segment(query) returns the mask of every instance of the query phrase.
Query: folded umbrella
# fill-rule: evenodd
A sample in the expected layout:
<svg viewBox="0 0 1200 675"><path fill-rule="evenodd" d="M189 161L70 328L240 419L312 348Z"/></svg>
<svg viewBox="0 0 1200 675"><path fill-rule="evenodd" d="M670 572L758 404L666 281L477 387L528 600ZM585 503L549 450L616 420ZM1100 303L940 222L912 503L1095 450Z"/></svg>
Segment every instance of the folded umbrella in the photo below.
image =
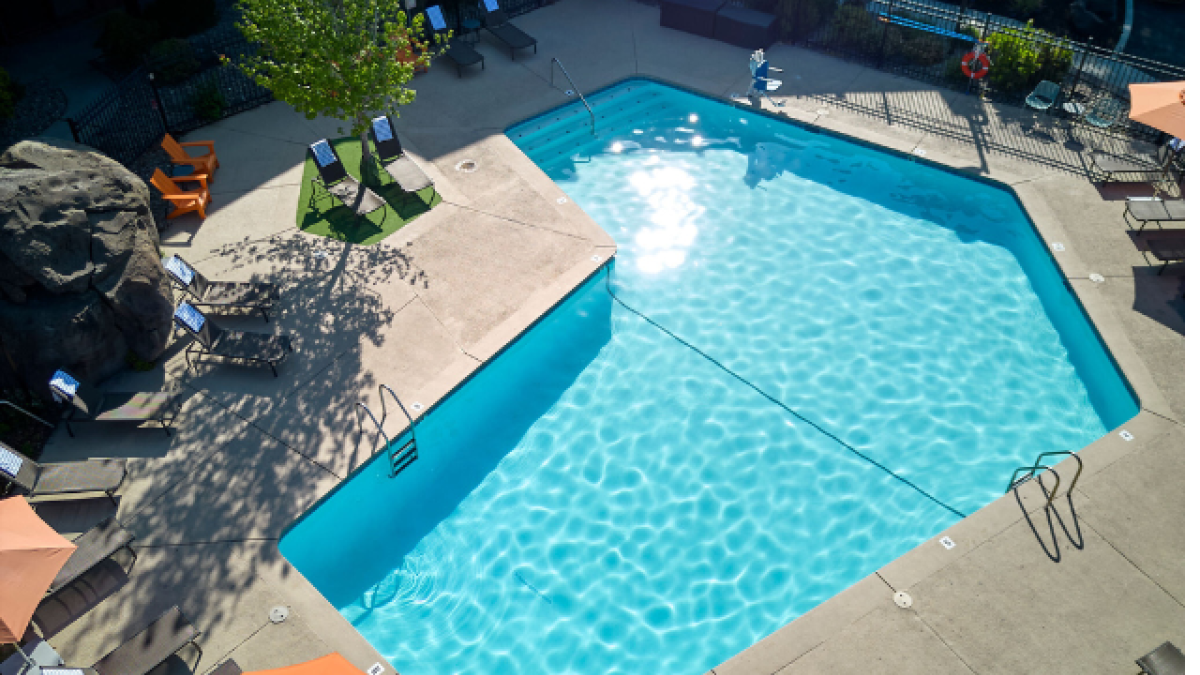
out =
<svg viewBox="0 0 1200 675"><path fill-rule="evenodd" d="M33 510L23 497L15 496L0 500L0 643L19 643L38 605L59 571L75 551L76 546L49 527Z"/></svg>

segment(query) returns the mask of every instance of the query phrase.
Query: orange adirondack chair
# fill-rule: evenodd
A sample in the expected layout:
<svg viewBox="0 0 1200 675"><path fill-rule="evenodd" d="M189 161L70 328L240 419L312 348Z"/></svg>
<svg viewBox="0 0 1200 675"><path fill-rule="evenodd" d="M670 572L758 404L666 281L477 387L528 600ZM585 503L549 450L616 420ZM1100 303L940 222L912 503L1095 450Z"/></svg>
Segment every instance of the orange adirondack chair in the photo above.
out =
<svg viewBox="0 0 1200 675"><path fill-rule="evenodd" d="M168 214L168 219L172 219L189 212L197 211L202 219L206 218L204 206L212 201L207 184L208 175L202 174L196 174L186 177L190 181L199 181L201 189L193 191L183 191L178 184L159 169L156 169L151 179L152 184L161 192L163 197L175 207L173 211Z"/></svg>
<svg viewBox="0 0 1200 675"><path fill-rule="evenodd" d="M164 149L170 156L173 164L187 164L193 166L196 173L202 173L212 176L219 165L213 141L178 142L169 134L165 134L161 144ZM203 155L197 156L189 155L185 149L187 147L206 147L208 152Z"/></svg>

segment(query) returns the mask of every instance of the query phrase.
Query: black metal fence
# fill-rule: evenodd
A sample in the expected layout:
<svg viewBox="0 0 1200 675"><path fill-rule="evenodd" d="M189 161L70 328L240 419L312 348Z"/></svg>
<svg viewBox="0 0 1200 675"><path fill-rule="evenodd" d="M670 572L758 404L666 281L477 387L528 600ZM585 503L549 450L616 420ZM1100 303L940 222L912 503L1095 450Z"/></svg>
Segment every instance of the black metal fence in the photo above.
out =
<svg viewBox="0 0 1200 675"><path fill-rule="evenodd" d="M781 16L787 36L802 45L893 73L974 94L1002 103L1021 105L1042 80L1051 82L1061 90L1051 112L1058 115L1075 115L1099 129L1151 140L1161 132L1129 120L1129 83L1183 80L1184 69L1065 39L1000 17L917 0L894 0L862 2L827 0L801 0L789 16ZM976 41L987 42L987 76L968 77L967 70L978 71L982 63L964 64Z"/></svg>

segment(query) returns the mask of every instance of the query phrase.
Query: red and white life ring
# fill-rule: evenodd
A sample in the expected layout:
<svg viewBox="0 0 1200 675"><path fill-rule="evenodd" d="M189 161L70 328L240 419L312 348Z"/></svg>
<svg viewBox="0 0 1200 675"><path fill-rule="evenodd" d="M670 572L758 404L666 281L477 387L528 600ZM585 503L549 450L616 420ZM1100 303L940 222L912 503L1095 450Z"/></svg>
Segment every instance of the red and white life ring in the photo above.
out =
<svg viewBox="0 0 1200 675"><path fill-rule="evenodd" d="M964 54L961 64L962 71L966 77L973 80L983 78L987 73L990 66L990 60L987 54L982 52L977 54L973 49ZM977 69L972 69L972 65L978 65Z"/></svg>

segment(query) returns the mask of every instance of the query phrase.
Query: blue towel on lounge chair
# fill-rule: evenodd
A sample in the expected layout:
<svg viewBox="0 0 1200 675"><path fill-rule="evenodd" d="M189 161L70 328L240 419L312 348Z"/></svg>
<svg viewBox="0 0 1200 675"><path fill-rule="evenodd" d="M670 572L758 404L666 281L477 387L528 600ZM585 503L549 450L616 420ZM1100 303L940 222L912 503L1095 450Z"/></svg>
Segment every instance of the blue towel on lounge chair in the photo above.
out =
<svg viewBox="0 0 1200 675"><path fill-rule="evenodd" d="M0 471L10 477L15 478L19 472L23 464L23 458L16 454L4 448L0 447Z"/></svg>
<svg viewBox="0 0 1200 675"><path fill-rule="evenodd" d="M79 382L65 371L57 370L52 377L49 384L56 398L61 397L64 401L69 401L74 398L78 391L79 386Z"/></svg>
<svg viewBox="0 0 1200 675"><path fill-rule="evenodd" d="M185 287L190 285L195 275L194 270L184 261L178 255L173 255L164 262L164 268L178 280Z"/></svg>

